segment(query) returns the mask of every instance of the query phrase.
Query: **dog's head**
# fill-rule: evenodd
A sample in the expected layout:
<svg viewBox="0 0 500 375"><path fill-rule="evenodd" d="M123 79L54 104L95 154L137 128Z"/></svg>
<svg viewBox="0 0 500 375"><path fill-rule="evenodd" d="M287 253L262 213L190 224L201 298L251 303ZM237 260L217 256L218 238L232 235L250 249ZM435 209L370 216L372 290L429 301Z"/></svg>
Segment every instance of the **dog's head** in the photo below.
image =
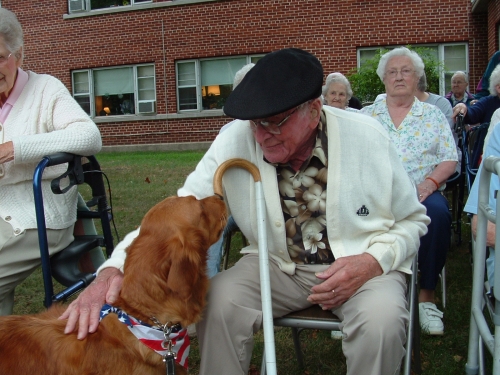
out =
<svg viewBox="0 0 500 375"><path fill-rule="evenodd" d="M205 297L208 287L206 272L207 251L210 246L219 239L226 222L226 210L224 202L218 197L214 196L199 200L194 197L170 197L155 205L145 216L142 222L139 235L127 249L127 256L124 268L124 280L120 296L121 300L116 303L132 315L142 320L154 316L161 321L180 322L184 327L198 320L205 303Z"/></svg>

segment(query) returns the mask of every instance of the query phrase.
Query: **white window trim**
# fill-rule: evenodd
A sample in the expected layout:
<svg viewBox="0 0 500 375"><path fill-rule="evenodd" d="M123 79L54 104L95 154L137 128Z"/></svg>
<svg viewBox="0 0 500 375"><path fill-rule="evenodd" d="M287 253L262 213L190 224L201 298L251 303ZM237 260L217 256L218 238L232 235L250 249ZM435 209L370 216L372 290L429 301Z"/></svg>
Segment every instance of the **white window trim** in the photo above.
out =
<svg viewBox="0 0 500 375"><path fill-rule="evenodd" d="M438 53L438 58L440 62L444 62L444 50L445 46L461 45L465 46L466 73L469 74L469 47L467 42L456 42L452 43L442 43L420 44L412 44L412 47L437 47ZM392 48L401 47L404 45L386 45L388 46L366 47L361 47L357 49L357 68L359 68L361 60L360 57L360 52L364 50L377 50L381 48ZM454 73L454 71L445 70L441 70L440 74L439 83L439 94L443 96L446 94L445 89L445 77L446 73Z"/></svg>
<svg viewBox="0 0 500 375"><path fill-rule="evenodd" d="M93 118L99 118L103 116L96 116L95 109L94 80L94 71L100 71L104 70L131 67L133 68L134 92L134 114L130 114L114 116L110 117L137 116L141 116L151 114L155 114L157 110L156 75L156 69L155 64L147 63L142 64L130 65L123 65L110 67L87 69L80 69L72 71L71 79L72 81L72 91L73 97L78 96L83 96L83 94L75 94L74 73L88 72L89 76L89 85L90 107L90 116ZM137 68L143 66L153 66L154 98L154 100L139 101L138 84ZM143 103L146 102L153 102L153 112L139 112L139 103Z"/></svg>

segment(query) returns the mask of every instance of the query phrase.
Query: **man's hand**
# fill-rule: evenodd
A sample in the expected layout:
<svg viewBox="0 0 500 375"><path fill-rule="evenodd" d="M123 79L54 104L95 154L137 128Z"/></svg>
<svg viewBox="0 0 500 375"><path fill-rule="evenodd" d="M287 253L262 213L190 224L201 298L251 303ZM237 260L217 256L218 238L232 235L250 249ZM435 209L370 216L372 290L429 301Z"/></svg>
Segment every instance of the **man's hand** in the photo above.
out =
<svg viewBox="0 0 500 375"><path fill-rule="evenodd" d="M326 270L315 275L320 279L324 279L325 281L311 288L311 294L308 298L309 302L321 305L323 309L331 309L341 305L348 299L363 285L370 279L383 273L382 269L373 256L367 253L339 258Z"/></svg>
<svg viewBox="0 0 500 375"><path fill-rule="evenodd" d="M102 306L106 303L112 304L117 298L122 285L123 275L121 271L115 268L110 267L102 270L91 284L80 294L76 300L71 303L59 319L68 319L65 330L66 334L73 332L78 324L78 333L77 338L82 341L88 334L96 331L99 324L100 313Z"/></svg>

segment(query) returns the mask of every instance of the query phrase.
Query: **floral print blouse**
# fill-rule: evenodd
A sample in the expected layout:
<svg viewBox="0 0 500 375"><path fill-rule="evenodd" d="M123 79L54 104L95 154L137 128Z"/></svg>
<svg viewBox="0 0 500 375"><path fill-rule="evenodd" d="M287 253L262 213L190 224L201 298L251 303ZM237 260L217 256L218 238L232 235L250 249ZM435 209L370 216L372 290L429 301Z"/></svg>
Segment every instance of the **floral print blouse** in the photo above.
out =
<svg viewBox="0 0 500 375"><path fill-rule="evenodd" d="M288 165L277 165L278 186L280 194L281 206L283 210L286 227L286 234L287 248L291 258L296 264L330 264L335 260L329 244L326 226L326 197L328 157L326 128L324 114L322 114L318 128L316 143L311 156L303 165L300 170L296 172Z"/></svg>
<svg viewBox="0 0 500 375"><path fill-rule="evenodd" d="M415 98L412 107L400 125L396 130L389 113L385 97L368 107L363 108L361 112L371 116L378 120L388 132L390 137L394 143L398 154L406 171L416 184L422 183L428 175L429 176L437 165L444 161L457 161L458 159L455 143L449 124L440 109L435 106L422 102Z"/></svg>

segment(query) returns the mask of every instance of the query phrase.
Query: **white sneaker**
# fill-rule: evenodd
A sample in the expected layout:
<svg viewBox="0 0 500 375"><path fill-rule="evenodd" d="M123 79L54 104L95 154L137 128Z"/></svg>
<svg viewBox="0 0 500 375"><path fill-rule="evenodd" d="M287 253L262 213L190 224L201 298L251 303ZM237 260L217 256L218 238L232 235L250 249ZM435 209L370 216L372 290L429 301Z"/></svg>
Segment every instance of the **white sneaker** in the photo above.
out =
<svg viewBox="0 0 500 375"><path fill-rule="evenodd" d="M419 313L420 325L423 332L432 335L443 335L444 331L444 325L441 319L444 313L437 309L436 304L429 302L425 302L423 303L419 303Z"/></svg>
<svg viewBox="0 0 500 375"><path fill-rule="evenodd" d="M334 340L341 340L345 337L344 336L342 332L342 331L333 330L332 332L331 330L331 338Z"/></svg>

